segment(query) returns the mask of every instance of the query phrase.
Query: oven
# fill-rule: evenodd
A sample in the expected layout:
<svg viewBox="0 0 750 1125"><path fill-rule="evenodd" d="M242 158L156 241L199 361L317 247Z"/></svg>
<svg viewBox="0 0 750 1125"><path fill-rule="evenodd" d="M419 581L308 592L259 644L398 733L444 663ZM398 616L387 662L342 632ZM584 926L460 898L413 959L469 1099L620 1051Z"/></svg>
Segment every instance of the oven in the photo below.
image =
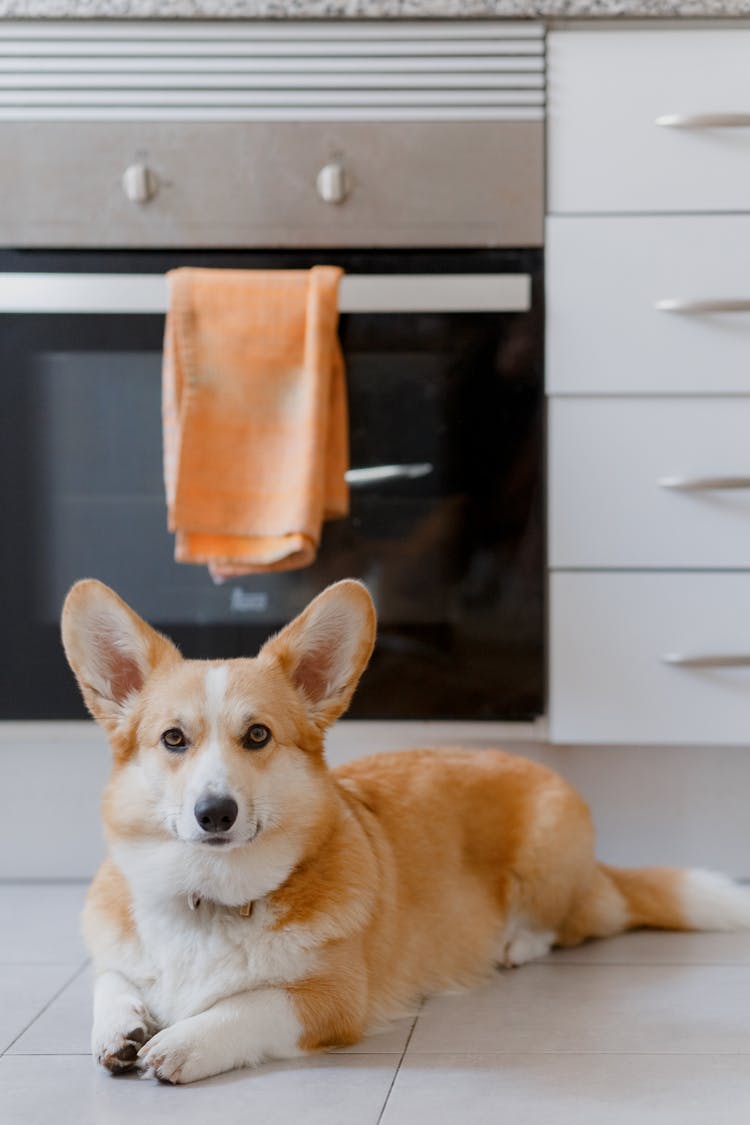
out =
<svg viewBox="0 0 750 1125"><path fill-rule="evenodd" d="M2 32L31 77L13 104L0 91L0 138L14 175L0 219L0 342L2 555L7 659L0 682L0 719L80 719L84 712L61 653L58 622L63 595L74 580L91 575L107 583L191 657L248 656L328 583L352 575L368 584L379 614L379 642L349 716L370 719L532 720L544 711L542 252L543 35L534 25L486 24L482 38L471 25L452 23L452 38L442 25L328 25L324 40L317 25L188 26L80 25L74 31L17 24ZM308 268L316 263L342 266L340 335L345 358L350 425L351 511L347 519L326 523L316 564L300 571L243 577L215 586L204 568L175 563L166 517L161 464L160 375L167 269L188 265L221 268ZM39 178L53 156L57 173L42 192ZM285 99L268 80L286 73Z"/></svg>

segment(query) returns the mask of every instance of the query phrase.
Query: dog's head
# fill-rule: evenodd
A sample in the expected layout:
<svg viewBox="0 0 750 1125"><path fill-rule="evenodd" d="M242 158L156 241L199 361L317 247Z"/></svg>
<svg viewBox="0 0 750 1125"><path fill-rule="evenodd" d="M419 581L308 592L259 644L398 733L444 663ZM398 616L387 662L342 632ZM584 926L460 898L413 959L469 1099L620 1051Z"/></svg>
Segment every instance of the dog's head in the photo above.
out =
<svg viewBox="0 0 750 1125"><path fill-rule="evenodd" d="M328 588L296 619L265 644L256 658L209 661L184 660L172 642L145 623L110 588L95 580L77 582L66 599L62 619L63 646L90 711L109 736L116 766L104 805L110 833L117 838L178 841L197 853L225 854L247 848L257 837L311 825L318 804L331 796L323 755L323 732L346 708L373 649L376 615L367 589L357 581L342 581Z"/></svg>

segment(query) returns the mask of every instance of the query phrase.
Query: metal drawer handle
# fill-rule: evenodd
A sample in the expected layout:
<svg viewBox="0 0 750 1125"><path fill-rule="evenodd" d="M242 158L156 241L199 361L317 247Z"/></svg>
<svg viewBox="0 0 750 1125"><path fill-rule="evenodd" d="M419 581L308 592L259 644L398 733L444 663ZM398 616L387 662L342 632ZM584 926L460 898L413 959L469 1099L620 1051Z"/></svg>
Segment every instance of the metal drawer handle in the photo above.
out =
<svg viewBox="0 0 750 1125"><path fill-rule="evenodd" d="M750 312L750 298L740 298L734 299L729 298L725 299L701 299L693 300L671 299L663 299L656 302L654 307L657 311L690 314L736 312Z"/></svg>
<svg viewBox="0 0 750 1125"><path fill-rule="evenodd" d="M668 653L662 655L661 659L663 663L673 666L691 668L719 668L750 667L750 654L726 654L722 655Z"/></svg>
<svg viewBox="0 0 750 1125"><path fill-rule="evenodd" d="M345 474L346 481L353 487L365 487L369 485L396 479L417 479L428 475L433 472L434 466L430 463L416 463L414 464L395 464L353 469L348 470Z"/></svg>
<svg viewBox="0 0 750 1125"><path fill-rule="evenodd" d="M750 476L687 477L675 476L661 477L658 481L659 487L667 489L680 491L745 490L750 489Z"/></svg>
<svg viewBox="0 0 750 1125"><path fill-rule="evenodd" d="M658 127L677 128L727 128L750 127L750 113L707 113L703 114L672 114L662 115L656 118L655 123Z"/></svg>

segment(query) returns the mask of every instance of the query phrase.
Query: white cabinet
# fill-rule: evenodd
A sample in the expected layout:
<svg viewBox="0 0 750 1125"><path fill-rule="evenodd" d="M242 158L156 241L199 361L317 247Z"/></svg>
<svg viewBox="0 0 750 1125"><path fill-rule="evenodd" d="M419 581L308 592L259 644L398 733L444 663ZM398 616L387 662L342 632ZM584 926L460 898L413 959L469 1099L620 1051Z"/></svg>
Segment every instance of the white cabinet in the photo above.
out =
<svg viewBox="0 0 750 1125"><path fill-rule="evenodd" d="M552 394L750 393L750 215L553 217L547 220L546 267L548 302L547 337L547 389ZM745 205L750 211L750 188Z"/></svg>
<svg viewBox="0 0 750 1125"><path fill-rule="evenodd" d="M692 568L750 570L750 397L682 398L555 398L550 401L548 412L549 464L548 498L550 566L555 569ZM748 717L750 721L750 682L748 678Z"/></svg>
<svg viewBox="0 0 750 1125"><path fill-rule="evenodd" d="M750 744L750 573L557 572L552 575L550 590L550 721L556 742L618 744ZM713 667L710 662L724 659L728 663Z"/></svg>
<svg viewBox="0 0 750 1125"><path fill-rule="evenodd" d="M549 140L548 184L549 210L554 213L710 212L747 210L750 197L750 38L750 28L600 29L552 32L548 38ZM681 119L681 128L666 122Z"/></svg>
<svg viewBox="0 0 750 1125"><path fill-rule="evenodd" d="M551 738L557 742L750 744L750 29L628 29L551 32L550 36L547 258L547 390L550 397L548 477L550 578L549 705ZM656 120L679 117L678 128Z"/></svg>

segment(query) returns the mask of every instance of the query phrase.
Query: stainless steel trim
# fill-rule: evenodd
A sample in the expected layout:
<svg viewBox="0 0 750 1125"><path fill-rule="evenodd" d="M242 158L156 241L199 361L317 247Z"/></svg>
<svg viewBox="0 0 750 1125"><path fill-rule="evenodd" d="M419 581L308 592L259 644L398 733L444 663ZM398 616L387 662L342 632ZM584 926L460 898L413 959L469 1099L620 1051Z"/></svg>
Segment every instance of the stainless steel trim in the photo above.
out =
<svg viewBox="0 0 750 1125"><path fill-rule="evenodd" d="M656 302L654 307L657 311L690 314L736 312L750 312L750 298L720 298L718 299L662 299Z"/></svg>
<svg viewBox="0 0 750 1125"><path fill-rule="evenodd" d="M511 124L544 122L545 109L541 103L537 106L423 106L414 108L379 106L306 108L290 106L259 109L251 107L211 107L190 106L154 107L111 106L107 107L0 107L0 123L35 122L55 127L62 123L115 123L119 125L171 123L178 122L187 126L207 122L234 124L246 122L261 123L364 123L386 125L393 123L473 123L490 122ZM521 241L513 245L526 245Z"/></svg>
<svg viewBox="0 0 750 1125"><path fill-rule="evenodd" d="M498 312L527 311L531 306L531 277L525 274L462 274L416 275L346 275L342 280L339 293L339 308L342 313ZM167 310L168 296L166 278L160 274L98 274L4 273L0 276L0 313L162 314Z"/></svg>
<svg viewBox="0 0 750 1125"><path fill-rule="evenodd" d="M734 490L750 490L750 476L685 477L679 476L672 476L659 479L658 484L661 488L680 491L711 491Z"/></svg>
<svg viewBox="0 0 750 1125"><path fill-rule="evenodd" d="M216 116L220 119L226 110L247 107L260 113L268 110L326 108L337 108L345 98L344 109L373 107L372 112L391 109L400 111L405 119L417 117L422 107L444 107L453 110L471 107L544 107L544 90L527 88L519 92L516 88L484 89L420 89L412 84L402 89L352 88L352 83L343 91L329 87L324 89L306 87L301 95L296 87L282 89L250 88L246 86L230 93L224 89L129 89L103 90L75 88L67 90L21 89L15 82L10 89L0 88L0 103L5 119L14 111L59 110L64 107L74 113L80 109L106 110L124 107L132 119L136 119L141 108L168 112L174 108L209 111L216 106Z"/></svg>
<svg viewBox="0 0 750 1125"><path fill-rule="evenodd" d="M750 667L750 654L700 654L666 653L661 656L661 662L672 666L690 668L719 668Z"/></svg>
<svg viewBox="0 0 750 1125"><path fill-rule="evenodd" d="M353 487L361 487L395 479L417 479L431 474L434 470L434 466L430 463L416 463L412 464L393 464L354 469L348 470L345 474L346 481Z"/></svg>
<svg viewBox="0 0 750 1125"><path fill-rule="evenodd" d="M293 58L244 55L231 58L231 74L226 73L227 66L225 56L178 55L138 57L136 71L129 57L107 57L106 71L102 72L102 61L95 55L71 59L62 72L60 58L35 56L32 70L26 58L5 56L0 51L0 77L4 86L16 82L20 86L65 88L77 82L79 86L96 86L123 89L129 86L143 86L146 74L150 88L175 84L175 76L189 72L191 88L208 84L208 75L214 88L237 86L238 75L244 75L246 85L262 85L266 88L282 87L289 83L343 84L349 75L356 74L357 86L369 82L393 86L395 81L390 75L397 72L399 85L435 85L436 81L461 88L498 84L541 87L544 83L543 62L539 56L523 54L513 57L511 70L508 64L498 71L497 60L491 56L430 56L409 58L409 72L404 71L403 57L371 56L338 56L306 57L302 74Z"/></svg>
<svg viewBox="0 0 750 1125"><path fill-rule="evenodd" d="M501 20L481 24L462 20L443 28L432 22L333 21L326 27L291 20L219 26L204 23L185 29L179 21L166 21L154 30L129 21L114 25L72 21L67 34L52 33L43 20L14 35L0 24L0 121L215 121L438 120L442 114L465 120L544 120L545 46L543 25L506 27Z"/></svg>
<svg viewBox="0 0 750 1125"><path fill-rule="evenodd" d="M481 40L486 45L487 40L544 40L545 30L544 23L521 20L424 20L288 20L148 20L15 20L3 20L0 38L8 47L10 40L20 40L34 46L40 42L93 40L106 42L131 41L135 43L169 41L197 41L198 46L216 40L237 44L243 42L279 41L283 43L322 40L326 46L338 40L364 41L445 39L453 43L464 39Z"/></svg>
<svg viewBox="0 0 750 1125"><path fill-rule="evenodd" d="M750 113L744 112L731 113L675 114L661 115L655 119L655 124L660 127L675 128L727 128L750 127Z"/></svg>
<svg viewBox="0 0 750 1125"><path fill-rule="evenodd" d="M304 89L307 97L317 90L329 90L344 86L349 91L378 90L391 91L396 82L401 90L467 89L468 81L465 73L437 65L412 67L412 72L394 77L397 66L374 65L371 59L337 65L318 63L302 75L287 73L278 62L272 70L254 66L246 69L234 63L230 74L208 64L199 68L194 61L176 60L167 66L163 58L156 58L146 67L140 59L137 73L122 72L117 74L116 88L123 102L127 91L133 90L141 105L146 103L142 93L147 83L150 92L164 89L173 92L182 80L183 87L189 82L188 96L181 100L203 105L208 100L221 101L216 91L225 90L236 91L241 81L243 91L266 92L266 102L272 100L272 91L284 91L289 102L290 91ZM19 73L0 58L0 91L12 91L15 101L28 101L19 94L24 88L34 92L33 101L44 105L67 97L66 91L101 90L108 101L115 84L111 64L106 71L85 68L63 75L51 68L40 67L33 74ZM471 77L471 90L479 91L486 87L492 91L516 90L515 105L520 99L519 90L543 90L543 73L535 73L524 67L521 71L498 75L481 71ZM198 90L214 91L212 99L197 94ZM55 91L45 98L44 90ZM3 104L10 100L3 94ZM75 102L85 100L76 95ZM243 104L253 99L243 98Z"/></svg>

